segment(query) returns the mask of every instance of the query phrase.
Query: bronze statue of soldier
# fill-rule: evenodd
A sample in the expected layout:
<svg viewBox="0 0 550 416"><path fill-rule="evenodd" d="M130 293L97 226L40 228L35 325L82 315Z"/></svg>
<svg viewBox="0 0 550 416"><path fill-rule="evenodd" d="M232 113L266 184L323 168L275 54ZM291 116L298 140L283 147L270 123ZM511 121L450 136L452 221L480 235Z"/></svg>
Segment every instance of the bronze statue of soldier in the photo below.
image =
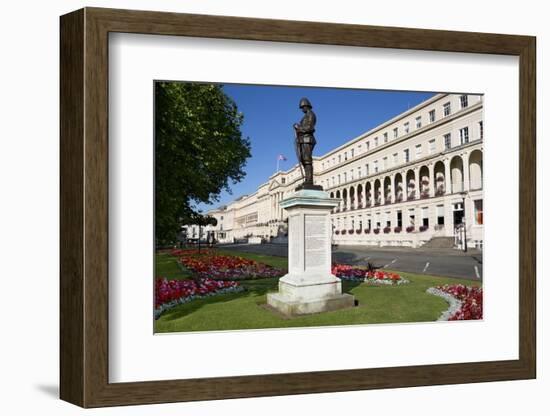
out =
<svg viewBox="0 0 550 416"><path fill-rule="evenodd" d="M316 144L316 140L314 135L316 120L316 115L312 110L312 106L310 102L307 98L302 98L299 104L299 108L303 111L304 115L300 122L294 124L295 134L295 147L296 153L304 179L303 183L296 188L296 190L304 189L323 190L322 186L313 184L313 160L312 156L313 150Z"/></svg>

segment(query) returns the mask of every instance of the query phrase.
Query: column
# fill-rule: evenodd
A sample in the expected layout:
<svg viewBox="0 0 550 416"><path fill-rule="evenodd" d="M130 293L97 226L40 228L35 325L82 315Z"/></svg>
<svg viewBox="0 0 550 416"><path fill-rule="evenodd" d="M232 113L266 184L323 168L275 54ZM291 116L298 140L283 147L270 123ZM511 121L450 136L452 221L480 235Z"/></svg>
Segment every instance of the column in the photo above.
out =
<svg viewBox="0 0 550 416"><path fill-rule="evenodd" d="M407 171L403 172L401 172L402 182L402 188L403 200L405 203L408 199L408 188L407 175Z"/></svg>
<svg viewBox="0 0 550 416"><path fill-rule="evenodd" d="M435 184L434 169L434 165L433 163L429 163L428 165L429 175L429 195L430 197L434 197L435 195Z"/></svg>
<svg viewBox="0 0 550 416"><path fill-rule="evenodd" d="M445 173L445 193L446 195L451 194L452 190L451 179L450 158L446 158L444 161Z"/></svg>
<svg viewBox="0 0 550 416"><path fill-rule="evenodd" d="M420 167L416 167L414 170L415 176L415 199L419 199L420 197L420 176L419 171L420 173ZM416 215L415 213L415 217L416 219Z"/></svg>
<svg viewBox="0 0 550 416"><path fill-rule="evenodd" d="M464 183L463 190L465 191L469 191L470 187L470 183L469 164L469 154L464 154L463 156L462 154L463 170L463 177Z"/></svg>
<svg viewBox="0 0 550 416"><path fill-rule="evenodd" d="M390 186L392 198L392 201L395 202L397 201L397 188L395 184L395 181L396 173L393 173L391 176L391 182Z"/></svg>

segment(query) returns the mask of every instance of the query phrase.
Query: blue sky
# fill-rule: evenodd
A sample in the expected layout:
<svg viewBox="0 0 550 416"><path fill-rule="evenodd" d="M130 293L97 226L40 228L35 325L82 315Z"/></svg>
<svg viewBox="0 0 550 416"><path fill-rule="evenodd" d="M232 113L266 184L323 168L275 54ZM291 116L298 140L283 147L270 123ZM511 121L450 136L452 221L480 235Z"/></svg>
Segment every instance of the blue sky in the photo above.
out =
<svg viewBox="0 0 550 416"><path fill-rule="evenodd" d="M247 175L239 184L231 185L232 193L222 192L219 199L211 205L201 204L197 207L204 211L230 202L238 196L252 193L276 171L277 156L282 153L288 160L280 162L280 170L287 170L297 163L294 148L294 133L292 125L300 120L303 114L298 107L299 101L302 97L308 97L317 116L316 134L317 144L314 150L314 156L320 156L340 145L431 97L434 93L325 88L313 88L225 84L223 88L226 94L236 102L238 108L244 115L242 135L251 139L251 156L247 161L245 168Z"/></svg>

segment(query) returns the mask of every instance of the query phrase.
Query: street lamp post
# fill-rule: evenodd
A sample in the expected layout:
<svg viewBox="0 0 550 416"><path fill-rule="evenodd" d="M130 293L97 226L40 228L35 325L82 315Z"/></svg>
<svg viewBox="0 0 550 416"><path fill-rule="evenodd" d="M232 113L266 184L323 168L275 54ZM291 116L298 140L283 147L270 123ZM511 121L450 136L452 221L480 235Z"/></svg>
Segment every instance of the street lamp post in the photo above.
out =
<svg viewBox="0 0 550 416"><path fill-rule="evenodd" d="M461 193L463 205L463 218L464 238L464 246L463 251L466 252L467 252L467 244L466 217L466 211L465 200L467 193L468 192L463 191Z"/></svg>

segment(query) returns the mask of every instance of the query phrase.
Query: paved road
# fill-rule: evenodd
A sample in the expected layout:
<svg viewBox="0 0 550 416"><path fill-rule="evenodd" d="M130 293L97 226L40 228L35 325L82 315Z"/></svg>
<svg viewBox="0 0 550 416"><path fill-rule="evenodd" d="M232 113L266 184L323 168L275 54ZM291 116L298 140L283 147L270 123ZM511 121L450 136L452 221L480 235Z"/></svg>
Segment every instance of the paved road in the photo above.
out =
<svg viewBox="0 0 550 416"><path fill-rule="evenodd" d="M466 253L455 249L418 249L391 247L340 246L333 248L333 261L349 264L364 264L368 261L379 267L399 271L478 280L482 279L482 253L478 250L470 250ZM275 244L250 245L246 244L221 245L220 248L277 256L286 257L288 252L287 245Z"/></svg>

